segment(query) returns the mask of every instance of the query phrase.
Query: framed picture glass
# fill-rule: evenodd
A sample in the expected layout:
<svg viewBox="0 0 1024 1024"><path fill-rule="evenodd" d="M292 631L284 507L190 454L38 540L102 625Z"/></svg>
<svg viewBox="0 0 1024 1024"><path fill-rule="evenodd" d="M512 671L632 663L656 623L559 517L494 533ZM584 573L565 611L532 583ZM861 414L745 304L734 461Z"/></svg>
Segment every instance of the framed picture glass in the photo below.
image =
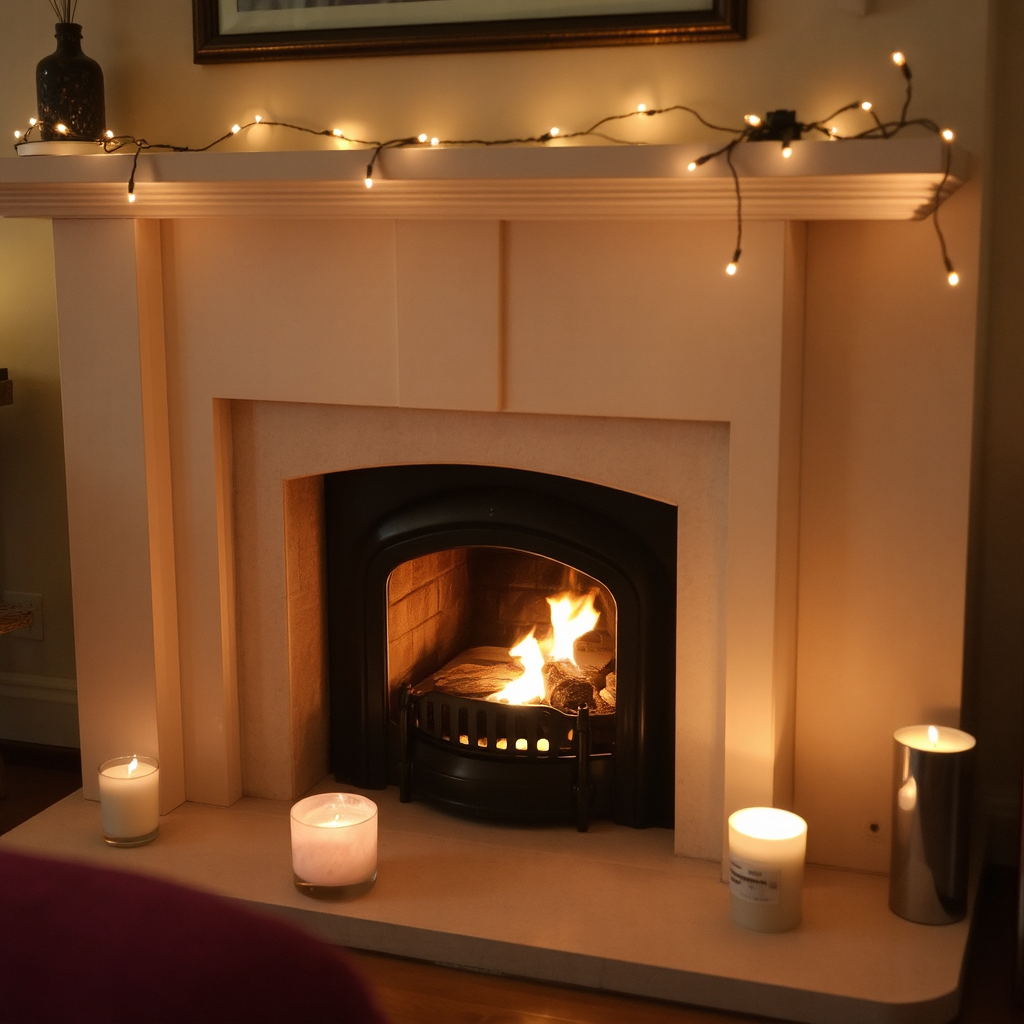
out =
<svg viewBox="0 0 1024 1024"><path fill-rule="evenodd" d="M747 0L193 0L195 63L305 58L616 45L735 39L745 38Z"/></svg>

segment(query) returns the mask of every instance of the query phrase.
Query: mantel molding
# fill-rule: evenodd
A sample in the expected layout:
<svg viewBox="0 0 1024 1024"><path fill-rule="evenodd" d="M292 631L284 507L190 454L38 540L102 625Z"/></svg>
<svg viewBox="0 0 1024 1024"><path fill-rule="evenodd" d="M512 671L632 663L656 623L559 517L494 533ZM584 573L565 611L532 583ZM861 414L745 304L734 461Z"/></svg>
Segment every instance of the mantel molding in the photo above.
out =
<svg viewBox="0 0 1024 1024"><path fill-rule="evenodd" d="M96 218L287 217L517 219L731 218L735 213L734 185L724 160L716 160L689 173L686 165L708 151L706 145L627 147L418 148L388 151L378 160L372 191L363 182L368 151L172 153L143 154L136 177L136 202L128 204L125 193L133 159L131 155L39 156L0 160L0 215L10 217ZM792 158L783 160L778 143L744 144L733 158L742 183L744 217L769 220L916 219L928 214L943 176L946 143L929 138L794 143ZM954 192L967 177L969 155L955 147L942 198Z"/></svg>

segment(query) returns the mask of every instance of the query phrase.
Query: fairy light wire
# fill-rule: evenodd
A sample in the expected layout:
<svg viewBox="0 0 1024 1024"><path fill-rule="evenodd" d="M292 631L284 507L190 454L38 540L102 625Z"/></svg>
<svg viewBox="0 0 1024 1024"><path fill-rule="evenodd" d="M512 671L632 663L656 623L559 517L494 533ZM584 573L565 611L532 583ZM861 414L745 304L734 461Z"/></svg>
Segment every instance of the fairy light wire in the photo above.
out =
<svg viewBox="0 0 1024 1024"><path fill-rule="evenodd" d="M129 202L133 202L140 155L152 151L204 153L255 127L274 127L320 137L332 138L372 151L366 168L365 185L370 190L382 155L389 150L425 146L472 146L487 147L544 145L556 139L568 141L590 137L632 147L648 143L618 138L603 131L607 126L634 118L663 116L675 113L687 113L707 129L732 136L725 144L693 160L687 167L691 172L723 155L734 187L737 234L733 258L726 270L734 276L742 251L743 213L741 181L732 156L740 143L760 141L781 141L784 157L792 154L791 144L804 134L819 133L831 140L889 139L914 126L938 135L947 143L942 178L937 186L928 216L932 219L950 285L960 281L948 253L947 243L937 216L951 172L953 134L928 118L908 118L913 93L912 73L904 55L897 51L891 58L905 80L905 93L898 121L882 121L870 102L858 100L840 107L824 119L806 123L798 121L794 111L773 111L764 116L746 114L742 129L709 122L698 110L683 103L648 109L644 103L627 112L604 116L582 130L564 131L557 127L536 135L489 139L482 138L442 139L421 134L381 140L351 138L336 128L317 129L289 122L263 119L261 115L243 124L236 124L227 132L203 146L187 146L165 143L152 143L141 137L108 133L101 143L105 152L114 154L127 147L135 149L127 189ZM841 134L831 122L841 115L856 110L868 113L874 123L869 129L853 134ZM73 17L77 0L49 0L56 14L64 21ZM29 142L33 130L45 127L35 118L30 118L27 130L15 132L15 149ZM71 131L63 132L70 141L77 138Z"/></svg>

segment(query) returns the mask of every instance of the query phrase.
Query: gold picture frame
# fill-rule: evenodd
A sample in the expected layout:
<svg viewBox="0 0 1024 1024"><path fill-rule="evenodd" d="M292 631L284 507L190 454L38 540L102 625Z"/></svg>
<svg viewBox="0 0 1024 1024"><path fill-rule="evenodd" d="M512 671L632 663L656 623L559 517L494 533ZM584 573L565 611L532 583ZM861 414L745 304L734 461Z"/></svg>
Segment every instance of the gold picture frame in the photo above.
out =
<svg viewBox="0 0 1024 1024"><path fill-rule="evenodd" d="M583 47L733 40L745 39L747 0L193 0L194 63L209 63L496 50Z"/></svg>

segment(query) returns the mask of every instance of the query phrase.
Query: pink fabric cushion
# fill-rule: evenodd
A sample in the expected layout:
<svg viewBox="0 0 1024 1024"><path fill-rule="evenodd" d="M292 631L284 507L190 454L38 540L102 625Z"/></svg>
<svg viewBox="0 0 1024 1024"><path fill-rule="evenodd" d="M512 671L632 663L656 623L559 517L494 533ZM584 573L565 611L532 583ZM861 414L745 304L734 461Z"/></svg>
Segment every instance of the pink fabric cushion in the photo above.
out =
<svg viewBox="0 0 1024 1024"><path fill-rule="evenodd" d="M0 851L0 1021L90 1024L94 1022L275 1022L384 1024L367 988L338 950L285 924L245 910L227 900L138 875Z"/></svg>

